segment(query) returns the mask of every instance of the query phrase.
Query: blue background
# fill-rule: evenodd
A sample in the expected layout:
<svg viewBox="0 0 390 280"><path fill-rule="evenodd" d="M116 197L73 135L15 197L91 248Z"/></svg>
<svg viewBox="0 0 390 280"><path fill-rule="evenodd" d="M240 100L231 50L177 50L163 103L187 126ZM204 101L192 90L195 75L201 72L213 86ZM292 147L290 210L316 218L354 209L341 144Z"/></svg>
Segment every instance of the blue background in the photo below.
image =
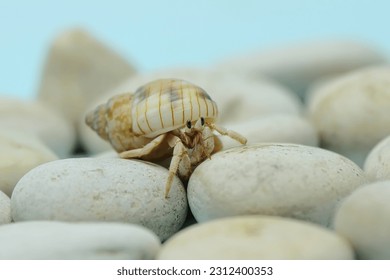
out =
<svg viewBox="0 0 390 280"><path fill-rule="evenodd" d="M357 39L369 43L385 53L390 54L390 1L349 1L318 0L314 1L293 0L289 1L219 0L203 0L181 1L177 0L153 1L149 0L127 1L75 1L71 0L61 3L54 1L26 1L18 0L8 1L0 0L0 94L11 94L25 98L33 98L38 88L41 70L49 44L60 31L74 27L83 27L134 64L141 72L165 67L183 65L206 66L221 59L248 51L316 39L343 38Z"/></svg>

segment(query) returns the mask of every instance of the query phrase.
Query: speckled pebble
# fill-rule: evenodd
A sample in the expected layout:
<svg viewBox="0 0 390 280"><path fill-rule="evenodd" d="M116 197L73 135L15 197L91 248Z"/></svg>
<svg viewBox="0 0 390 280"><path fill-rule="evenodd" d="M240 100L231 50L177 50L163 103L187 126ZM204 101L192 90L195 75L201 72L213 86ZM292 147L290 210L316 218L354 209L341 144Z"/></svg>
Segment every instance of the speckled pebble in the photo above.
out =
<svg viewBox="0 0 390 280"><path fill-rule="evenodd" d="M354 192L343 201L335 216L334 227L338 233L348 239L355 249L359 258L364 259L390 259L390 181L380 181L363 186Z"/></svg>
<svg viewBox="0 0 390 280"><path fill-rule="evenodd" d="M244 135L248 141L247 144L270 142L291 143L313 146L318 146L319 142L318 136L316 131L310 122L301 116L282 114L274 114L233 124L228 124L225 126L231 130L240 132L240 134ZM241 144L227 136L220 136L224 149L240 146Z"/></svg>
<svg viewBox="0 0 390 280"><path fill-rule="evenodd" d="M76 133L70 123L54 109L47 105L37 101L20 100L15 98L2 96L0 99L0 130L5 131L14 130L26 133L28 132L38 137L46 145L61 158L67 157L74 151L76 140Z"/></svg>
<svg viewBox="0 0 390 280"><path fill-rule="evenodd" d="M1 191L0 192L0 225L3 224L9 223L12 221L11 216L11 204L10 199L6 194Z"/></svg>
<svg viewBox="0 0 390 280"><path fill-rule="evenodd" d="M18 182L11 199L11 207L12 217L15 221L38 220L87 221L109 221L133 223L142 225L152 230L163 240L167 238L179 230L185 220L187 212L187 203L185 190L179 179L175 177L168 200L165 196L165 181L168 175L168 170L157 165L143 161L112 158L75 158L55 161L40 166L30 171Z"/></svg>
<svg viewBox="0 0 390 280"><path fill-rule="evenodd" d="M58 159L58 157L37 138L33 135L29 133L25 133L17 131L1 131L0 136L0 190L10 197L16 184L20 178L33 168L43 163Z"/></svg>
<svg viewBox="0 0 390 280"><path fill-rule="evenodd" d="M358 70L337 78L319 87L312 95L308 104L309 118L321 136L321 142L324 148L335 151L351 159L360 166L362 166L366 157L372 148L382 139L390 134L390 116L389 112L390 104L390 66L378 66Z"/></svg>
<svg viewBox="0 0 390 280"><path fill-rule="evenodd" d="M377 180L390 179L390 135L381 141L371 150L366 159L364 165L364 170L369 177L373 180Z"/></svg>
<svg viewBox="0 0 390 280"><path fill-rule="evenodd" d="M188 227L170 238L162 247L158 255L157 259L172 259L177 260L184 259L188 260L225 259L289 259L308 260L353 259L354 253L348 242L331 231L313 224L291 219L277 217L257 216L256 215L221 219Z"/></svg>
<svg viewBox="0 0 390 280"><path fill-rule="evenodd" d="M210 160L205 161L195 169L188 183L188 201L193 214L198 222L202 222L222 217L251 214L259 214L291 217L317 223L326 226L330 225L337 203L366 181L364 172L353 162L338 154L315 147L293 144L270 144L256 144L229 149L213 155Z"/></svg>
<svg viewBox="0 0 390 280"><path fill-rule="evenodd" d="M137 225L114 223L69 223L49 221L29 221L0 226L0 259L4 259L13 260L17 259L32 260L36 259L47 260L55 259L58 260L65 260L69 259L78 260L92 259L113 260L154 259L160 248L160 242L157 236L149 230Z"/></svg>

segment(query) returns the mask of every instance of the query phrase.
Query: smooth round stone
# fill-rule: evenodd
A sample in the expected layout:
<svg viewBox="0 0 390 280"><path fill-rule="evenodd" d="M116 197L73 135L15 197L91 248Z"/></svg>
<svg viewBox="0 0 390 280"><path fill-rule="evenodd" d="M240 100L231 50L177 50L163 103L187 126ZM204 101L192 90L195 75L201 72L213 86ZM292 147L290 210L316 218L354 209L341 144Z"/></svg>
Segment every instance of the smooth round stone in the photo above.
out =
<svg viewBox="0 0 390 280"><path fill-rule="evenodd" d="M364 165L364 170L368 176L374 180L390 179L390 135L381 141L371 150L366 159Z"/></svg>
<svg viewBox="0 0 390 280"><path fill-rule="evenodd" d="M61 158L68 157L72 152L74 148L76 140L76 133L71 124L52 108L40 102L21 100L10 97L0 97L0 130L16 130L31 133L35 135Z"/></svg>
<svg viewBox="0 0 390 280"><path fill-rule="evenodd" d="M260 214L290 217L313 222L326 226L330 225L337 203L366 181L363 171L355 164L341 155L315 147L293 144L283 144L269 143L237 147L214 154L210 160L205 161L195 169L188 183L188 200L192 212L198 223L222 217L251 214Z"/></svg>
<svg viewBox="0 0 390 280"><path fill-rule="evenodd" d="M217 122L221 124L244 121L261 116L282 113L292 115L299 115L303 111L302 104L293 93L272 81L265 79L257 81L252 80L223 71L197 68L176 68L172 69L165 69L154 72L135 75L119 86L108 92L104 98L100 98L94 103L90 105L88 111L98 105L107 101L110 97L119 93L128 92L133 92L142 85L153 80L161 78L169 78L173 77L189 81L205 89L218 106L219 117ZM80 125L80 133L83 145L87 151L93 154L101 152L110 149L109 145L98 137L90 128L85 125L85 120L81 118Z"/></svg>
<svg viewBox="0 0 390 280"><path fill-rule="evenodd" d="M28 173L18 182L11 199L11 213L14 221L38 220L83 221L104 221L134 223L147 227L157 234L161 240L164 240L180 229L185 220L187 212L187 203L185 190L179 179L175 177L168 199L165 198L165 184L168 174L168 170L155 164L143 161L112 158L75 158L55 161L39 166Z"/></svg>
<svg viewBox="0 0 390 280"><path fill-rule="evenodd" d="M377 66L363 69L347 74L319 87L317 92L313 93L308 105L309 117L321 136L321 142L325 148L335 151L346 156L362 166L366 157L372 148L382 139L390 134L390 116L389 112L390 104L390 67L386 66Z"/></svg>
<svg viewBox="0 0 390 280"><path fill-rule="evenodd" d="M87 32L79 28L67 30L59 35L54 40L47 55L41 79L40 87L38 93L38 98L63 114L71 123L76 125L85 109L86 105L93 100L135 73L135 69L121 56Z"/></svg>
<svg viewBox="0 0 390 280"><path fill-rule="evenodd" d="M387 62L386 56L374 48L362 42L347 40L320 40L318 41L308 42L292 45L288 45L267 50L260 50L251 54L249 53L222 61L218 66L224 69L229 69L235 73L255 78L266 76L270 77L297 93L299 96L304 97L308 87L317 80L333 76L366 66L385 63Z"/></svg>
<svg viewBox="0 0 390 280"><path fill-rule="evenodd" d="M293 143L311 146L318 146L319 142L317 132L309 121L302 117L294 115L277 115L275 114L233 124L226 124L225 127L231 130L238 132L246 137L248 141L247 144L251 144L265 142ZM223 149L228 149L234 147L241 146L240 143L229 137L225 136L220 137L223 145Z"/></svg>
<svg viewBox="0 0 390 280"><path fill-rule="evenodd" d="M28 133L24 133L17 131L1 131L0 135L0 190L10 197L16 184L22 176L35 167L41 164L58 159L58 157L37 138L33 135Z"/></svg>
<svg viewBox="0 0 390 280"><path fill-rule="evenodd" d="M358 258L365 259L390 259L390 181L378 181L380 182L371 183L361 187L345 199L340 206L335 216L334 225L335 230L341 235L347 238L354 248L357 254Z"/></svg>
<svg viewBox="0 0 390 280"><path fill-rule="evenodd" d="M341 237L331 231L313 224L285 218L253 215L221 219L188 227L176 234L165 243L158 254L157 259L204 259L263 259L328 260L353 259L354 255L350 245Z"/></svg>
<svg viewBox="0 0 390 280"><path fill-rule="evenodd" d="M108 151L104 152L94 155L94 157L99 158L119 158L119 156L117 152L113 150ZM168 158L157 160L152 162L167 169L169 169L171 163L172 157L168 157Z"/></svg>
<svg viewBox="0 0 390 280"><path fill-rule="evenodd" d="M29 221L0 226L0 259L7 259L9 260L20 259L30 260L37 259L45 260L54 259L62 260L67 259L79 260L92 259L114 260L125 259L131 260L150 259L154 259L160 247L160 242L158 238L154 233L147 229L137 225L114 223L69 223L50 221Z"/></svg>
<svg viewBox="0 0 390 280"><path fill-rule="evenodd" d="M0 225L3 224L9 223L12 221L11 216L11 204L10 199L6 194L1 191L0 192ZM0 247L1 249L1 245Z"/></svg>

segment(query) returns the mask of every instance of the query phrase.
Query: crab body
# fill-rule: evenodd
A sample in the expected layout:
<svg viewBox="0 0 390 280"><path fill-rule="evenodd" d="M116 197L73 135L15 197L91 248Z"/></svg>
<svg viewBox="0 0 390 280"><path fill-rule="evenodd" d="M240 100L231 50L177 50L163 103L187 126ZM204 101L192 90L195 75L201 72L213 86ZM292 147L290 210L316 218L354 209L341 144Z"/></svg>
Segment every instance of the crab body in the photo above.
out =
<svg viewBox="0 0 390 280"><path fill-rule="evenodd" d="M215 122L218 116L218 109L216 104L203 89L191 83L176 79L161 79L149 83L137 89L135 93L127 93L115 96L109 99L107 103L100 105L86 116L86 123L102 138L109 142L122 158L138 158L146 160L157 160L172 156L166 188L167 197L173 178L176 172L181 179L186 180L197 165L221 149L221 142L213 132L215 130L221 134L230 136L243 144L247 143L246 139L238 133L230 131L216 125Z"/></svg>

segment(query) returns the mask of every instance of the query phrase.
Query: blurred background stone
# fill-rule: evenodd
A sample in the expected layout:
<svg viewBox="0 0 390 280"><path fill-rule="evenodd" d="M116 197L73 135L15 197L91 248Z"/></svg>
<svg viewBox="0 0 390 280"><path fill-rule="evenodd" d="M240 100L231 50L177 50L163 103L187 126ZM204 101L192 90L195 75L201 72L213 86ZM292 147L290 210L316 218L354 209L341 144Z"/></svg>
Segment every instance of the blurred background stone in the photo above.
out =
<svg viewBox="0 0 390 280"><path fill-rule="evenodd" d="M1 191L0 192L0 225L8 223L11 223L12 219L11 218L11 206L10 199L6 194Z"/></svg>
<svg viewBox="0 0 390 280"><path fill-rule="evenodd" d="M0 227L0 259L5 260L111 260L154 259L160 248L160 242L155 234L149 230L140 226L128 224L114 223L71 223L51 221L30 221L10 224Z"/></svg>
<svg viewBox="0 0 390 280"><path fill-rule="evenodd" d="M221 61L218 67L229 69L238 75L243 75L255 79L261 78L265 76L272 78L279 82L297 94L304 99L308 87L317 80L342 74L346 72L366 66L387 63L387 58L378 50L362 42L350 40L329 40L308 41L297 44L286 45L268 50L261 50L252 53L248 53Z"/></svg>
<svg viewBox="0 0 390 280"><path fill-rule="evenodd" d="M81 29L71 29L59 34L52 43L51 47L47 55L45 65L42 74L41 81L38 93L38 99L48 104L53 108L64 115L70 122L76 126L87 104L97 97L114 87L135 73L135 68L127 61L118 54L103 43L99 41L86 31Z"/></svg>
<svg viewBox="0 0 390 280"><path fill-rule="evenodd" d="M366 157L372 148L381 140L390 134L390 66L378 66L365 68L350 72L332 80L324 84L317 88L317 92L313 93L308 101L308 116L317 130L319 134L322 147L339 153L355 161L358 165L362 166Z"/></svg>
<svg viewBox="0 0 390 280"><path fill-rule="evenodd" d="M16 184L28 171L41 164L58 159L56 155L37 138L31 134L18 131L1 131L0 136L0 191L2 191L10 197Z"/></svg>
<svg viewBox="0 0 390 280"><path fill-rule="evenodd" d="M0 131L7 131L11 130L15 131L19 131L23 133L30 133L38 138L60 158L64 158L70 156L75 148L76 138L76 132L71 123L60 114L56 109L49 105L38 101L30 101L18 99L13 97L1 96L0 99Z"/></svg>

